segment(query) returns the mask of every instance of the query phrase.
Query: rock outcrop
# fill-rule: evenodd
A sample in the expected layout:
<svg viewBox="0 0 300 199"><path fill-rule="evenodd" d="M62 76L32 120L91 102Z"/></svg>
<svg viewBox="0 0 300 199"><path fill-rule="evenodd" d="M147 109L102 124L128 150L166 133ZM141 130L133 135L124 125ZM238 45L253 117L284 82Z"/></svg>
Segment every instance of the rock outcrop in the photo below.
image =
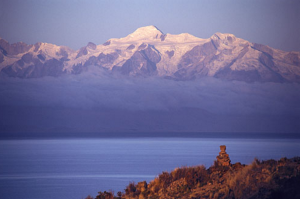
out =
<svg viewBox="0 0 300 199"><path fill-rule="evenodd" d="M221 151L219 152L219 156L215 157L217 158L217 164L220 166L229 166L231 165L231 161L228 154L226 152L226 147L225 145L221 145L220 148Z"/></svg>

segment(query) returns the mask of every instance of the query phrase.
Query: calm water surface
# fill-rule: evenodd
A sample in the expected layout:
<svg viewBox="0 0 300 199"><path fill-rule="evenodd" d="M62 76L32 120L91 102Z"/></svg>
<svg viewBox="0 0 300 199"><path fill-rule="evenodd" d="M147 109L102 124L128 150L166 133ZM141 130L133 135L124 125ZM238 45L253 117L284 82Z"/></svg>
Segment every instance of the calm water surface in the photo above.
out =
<svg viewBox="0 0 300 199"><path fill-rule="evenodd" d="M203 164L207 167L211 166L219 152L219 145L225 144L227 147L227 151L233 163L238 161L245 164L251 163L254 158L265 159L278 159L285 156L288 157L300 156L300 139L243 139L189 138L133 138L121 139L115 138L113 139L69 139L47 140L0 140L0 191L2 199L15 199L19 198L38 199L79 199L84 198L89 194L95 197L98 191L110 190L119 191L123 191L127 184L132 181L136 182L146 180L148 182L163 171L170 171L177 167Z"/></svg>

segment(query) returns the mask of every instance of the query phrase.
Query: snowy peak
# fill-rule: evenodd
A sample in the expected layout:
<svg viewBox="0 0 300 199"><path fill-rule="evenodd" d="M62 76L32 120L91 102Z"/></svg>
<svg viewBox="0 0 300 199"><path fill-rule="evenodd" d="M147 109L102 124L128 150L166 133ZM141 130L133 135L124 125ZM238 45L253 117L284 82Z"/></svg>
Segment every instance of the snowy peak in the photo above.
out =
<svg viewBox="0 0 300 199"><path fill-rule="evenodd" d="M180 43L197 42L203 42L205 39L198 38L190 34L186 33L184 33L177 35L167 34L165 35L164 40L166 42Z"/></svg>
<svg viewBox="0 0 300 199"><path fill-rule="evenodd" d="M110 44L112 43L120 45L120 43L124 44L125 43L148 43L158 45L164 45L167 43L171 43L175 44L182 43L180 44L195 43L200 43L207 42L207 39L203 39L199 38L187 33L184 33L176 35L169 34L169 33L165 34L155 26L151 25L152 26L147 26L139 28L132 33L127 36L123 38L117 39L112 39L108 41L104 44L105 46Z"/></svg>
<svg viewBox="0 0 300 199"><path fill-rule="evenodd" d="M236 41L240 41L243 39L236 38L236 36L232 34L226 33L220 33L218 32L214 34L210 37L210 39L215 41L219 43L221 42L222 43L231 44L235 42Z"/></svg>
<svg viewBox="0 0 300 199"><path fill-rule="evenodd" d="M230 37L231 38L236 38L235 35L227 33L222 33L218 32L212 35L214 36L210 37L214 39L219 39L224 40Z"/></svg>
<svg viewBox="0 0 300 199"><path fill-rule="evenodd" d="M135 31L127 36L128 37L123 38L124 40L129 41L139 40L150 39L160 39L161 35L163 35L163 32L161 31L156 27L152 25L151 26L147 26L139 28Z"/></svg>
<svg viewBox="0 0 300 199"><path fill-rule="evenodd" d="M151 36L155 36L159 34L160 35L164 33L161 31L156 27L152 25L151 26L147 26L139 28L131 34L127 36L134 37L140 37Z"/></svg>

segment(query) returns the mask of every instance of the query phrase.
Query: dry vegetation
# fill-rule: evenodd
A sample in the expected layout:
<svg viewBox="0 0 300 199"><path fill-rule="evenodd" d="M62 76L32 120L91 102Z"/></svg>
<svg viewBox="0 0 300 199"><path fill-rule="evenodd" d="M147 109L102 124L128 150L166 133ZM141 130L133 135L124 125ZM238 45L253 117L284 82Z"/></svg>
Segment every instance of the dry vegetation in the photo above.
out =
<svg viewBox="0 0 300 199"><path fill-rule="evenodd" d="M119 192L115 195L112 191L108 192L99 192L95 199L113 199L117 198L132 199L179 198L189 198L193 199L200 198L205 198L258 199L300 198L300 157L290 158L292 159L283 158L278 161L274 160L260 161L256 159L249 165L242 165L238 163L225 167L217 164L207 169L203 166L187 167L178 168L171 172L164 172L148 184L144 181L136 184L132 182L126 187L125 192ZM93 197L89 196L85 199L93 199Z"/></svg>

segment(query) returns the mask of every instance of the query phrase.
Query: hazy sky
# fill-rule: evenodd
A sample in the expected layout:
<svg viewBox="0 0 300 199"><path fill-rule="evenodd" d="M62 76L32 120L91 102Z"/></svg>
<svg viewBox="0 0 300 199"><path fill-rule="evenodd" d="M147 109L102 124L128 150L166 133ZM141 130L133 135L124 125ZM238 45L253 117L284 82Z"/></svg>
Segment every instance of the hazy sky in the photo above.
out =
<svg viewBox="0 0 300 199"><path fill-rule="evenodd" d="M150 25L155 25L165 33L177 34L187 32L201 38L207 38L216 32L229 33L235 34L236 36L253 42L265 44L272 47L288 51L300 51L300 1L296 0L238 0L234 1L228 0L221 0L217 1L211 0L160 0L154 1L142 0L129 1L125 0L121 1L107 0L62 0L0 0L0 36L11 43L22 41L29 44L33 44L40 41L60 45L65 45L77 50L91 41L97 44L101 44L111 38L117 38L124 37L140 27Z"/></svg>

